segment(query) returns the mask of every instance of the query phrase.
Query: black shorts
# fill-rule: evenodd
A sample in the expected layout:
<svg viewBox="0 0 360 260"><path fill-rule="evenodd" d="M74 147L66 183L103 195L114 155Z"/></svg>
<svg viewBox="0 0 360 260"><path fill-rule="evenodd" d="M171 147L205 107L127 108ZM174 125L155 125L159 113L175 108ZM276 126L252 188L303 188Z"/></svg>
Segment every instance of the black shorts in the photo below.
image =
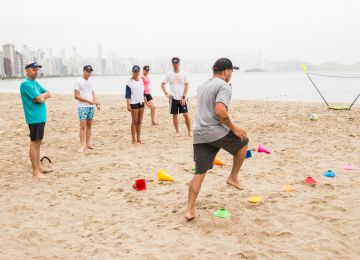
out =
<svg viewBox="0 0 360 260"><path fill-rule="evenodd" d="M183 113L187 113L188 111L187 103L183 106L181 106L181 101L179 100L173 99L175 98L171 98L169 99L170 109L170 114L176 114Z"/></svg>
<svg viewBox="0 0 360 260"><path fill-rule="evenodd" d="M144 103L138 103L136 104L130 104L132 110L133 109L137 109L144 108Z"/></svg>
<svg viewBox="0 0 360 260"><path fill-rule="evenodd" d="M44 134L45 122L41 123L29 124L30 136L31 141L39 141L43 139Z"/></svg>
<svg viewBox="0 0 360 260"><path fill-rule="evenodd" d="M153 100L153 98L151 94L145 94L145 97L147 101L149 101Z"/></svg>
<svg viewBox="0 0 360 260"><path fill-rule="evenodd" d="M248 144L249 140L247 137L245 140L242 140L231 131L226 135L226 136L216 141L208 143L193 144L194 154L194 158L196 171L194 172L197 174L203 174L213 167L213 162L218 152L221 148L233 155L235 155L239 150L243 148Z"/></svg>

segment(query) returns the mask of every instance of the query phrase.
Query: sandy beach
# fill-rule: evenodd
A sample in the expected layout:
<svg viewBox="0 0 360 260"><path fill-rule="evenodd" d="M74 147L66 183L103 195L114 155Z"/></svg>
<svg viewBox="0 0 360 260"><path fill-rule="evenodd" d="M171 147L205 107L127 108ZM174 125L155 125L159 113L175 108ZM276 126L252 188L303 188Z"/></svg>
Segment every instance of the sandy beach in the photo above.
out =
<svg viewBox="0 0 360 260"><path fill-rule="evenodd" d="M19 94L7 94L1 93L0 132L1 151L0 156L0 245L1 259L249 259L360 259L360 105L355 105L351 111L330 111L321 103L300 103L241 101L231 101L230 114L234 121L247 130L253 157L246 160L240 174L240 181L245 189L240 191L226 185L226 178L231 169L232 157L222 150L219 154L226 165L222 167L216 166L206 177L197 202L197 218L192 222L186 222L183 215L186 207L188 183L192 176L193 160L192 139L186 136L186 128L181 117L181 136L176 138L168 108L165 98L156 98L158 121L160 125L152 127L148 108L145 114L142 131L144 145L131 145L130 126L130 114L126 110L124 98L119 96L98 96L103 109L96 112L92 135L95 149L79 154L78 121L75 101L72 96L55 95L47 102L48 116L41 153L51 159L54 172L47 174L48 178L40 181L31 179L31 167L28 155L29 138ZM175 178L175 182L157 182L158 169L164 169ZM134 180L145 177L148 189L139 192L132 188ZM215 217L212 213L223 206L233 214L230 218L223 219ZM255 152L259 144L264 144L272 150L271 155ZM319 183L314 187L304 185L303 178L313 176ZM263 202L254 205L246 200L254 195L262 196ZM193 120L195 115L196 99L190 99L190 114ZM330 168L337 174L335 178L326 178L322 173ZM282 191L283 185L293 185L296 191L290 192ZM311 112L319 115L319 121L309 121L308 116ZM345 163L351 163L356 166L356 170L343 170Z"/></svg>

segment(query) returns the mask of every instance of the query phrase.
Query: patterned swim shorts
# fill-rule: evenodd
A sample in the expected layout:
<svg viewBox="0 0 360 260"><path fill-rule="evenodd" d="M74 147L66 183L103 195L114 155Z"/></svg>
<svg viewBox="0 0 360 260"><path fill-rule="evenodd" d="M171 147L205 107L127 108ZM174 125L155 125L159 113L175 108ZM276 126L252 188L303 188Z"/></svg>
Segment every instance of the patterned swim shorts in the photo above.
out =
<svg viewBox="0 0 360 260"><path fill-rule="evenodd" d="M93 107L78 107L78 113L80 121L83 120L93 120L95 108Z"/></svg>

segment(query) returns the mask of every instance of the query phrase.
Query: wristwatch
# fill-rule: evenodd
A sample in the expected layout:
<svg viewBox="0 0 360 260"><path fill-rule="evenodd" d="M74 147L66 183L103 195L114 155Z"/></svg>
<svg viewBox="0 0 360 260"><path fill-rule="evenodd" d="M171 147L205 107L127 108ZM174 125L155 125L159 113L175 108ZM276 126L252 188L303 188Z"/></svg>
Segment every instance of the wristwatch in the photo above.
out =
<svg viewBox="0 0 360 260"><path fill-rule="evenodd" d="M185 99L185 96L182 96L183 99Z"/></svg>

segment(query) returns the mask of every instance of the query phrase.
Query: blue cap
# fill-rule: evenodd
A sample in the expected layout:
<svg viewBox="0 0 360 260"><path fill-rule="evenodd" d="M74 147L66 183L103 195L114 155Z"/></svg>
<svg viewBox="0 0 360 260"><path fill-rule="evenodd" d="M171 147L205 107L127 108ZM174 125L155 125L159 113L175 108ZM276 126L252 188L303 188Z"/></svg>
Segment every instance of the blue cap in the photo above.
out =
<svg viewBox="0 0 360 260"><path fill-rule="evenodd" d="M25 69L32 68L41 68L43 67L39 64L36 63L38 62L34 62L30 63L25 66Z"/></svg>
<svg viewBox="0 0 360 260"><path fill-rule="evenodd" d="M132 72L140 72L140 67L138 65L134 65L132 68Z"/></svg>

